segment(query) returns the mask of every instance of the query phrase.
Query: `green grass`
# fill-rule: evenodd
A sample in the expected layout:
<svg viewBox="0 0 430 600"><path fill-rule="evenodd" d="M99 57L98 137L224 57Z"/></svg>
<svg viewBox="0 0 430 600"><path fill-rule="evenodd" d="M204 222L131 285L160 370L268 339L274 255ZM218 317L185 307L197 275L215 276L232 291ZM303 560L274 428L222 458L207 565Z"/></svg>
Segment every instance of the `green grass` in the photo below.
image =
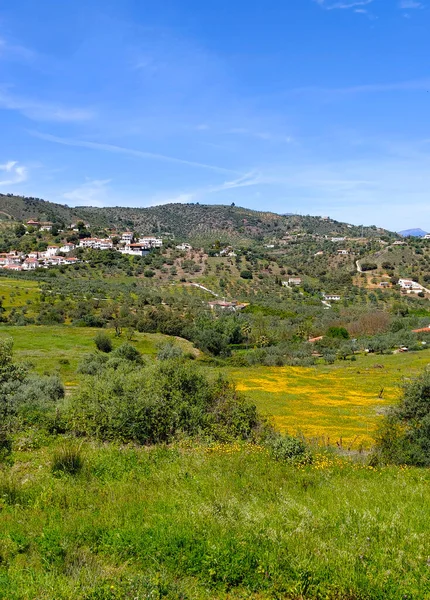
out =
<svg viewBox="0 0 430 600"><path fill-rule="evenodd" d="M83 444L84 465L80 475L60 476L51 472L52 457L63 441L51 442L39 449L34 434L16 439L15 465L0 481L0 598L7 600L125 599L260 599L389 600L430 598L429 564L430 542L427 508L430 501L430 472L426 470L391 468L377 470L321 454L312 466L292 467L274 461L263 449L246 446L219 446L213 449L159 448L143 449Z"/></svg>
<svg viewBox="0 0 430 600"><path fill-rule="evenodd" d="M261 412L272 417L275 424L279 429L294 434L298 432L309 438L318 438L326 443L342 442L345 446L368 447L372 444L372 435L379 419L387 406L396 402L401 391L399 386L405 378L417 374L430 364L430 351L426 350L421 352L383 356L375 355L359 356L356 362L344 361L338 362L331 366L319 365L310 368L296 367L267 368L263 367L229 369L228 373L237 384L238 388L254 401Z"/></svg>
<svg viewBox="0 0 430 600"><path fill-rule="evenodd" d="M13 327L5 325L0 325L0 336L12 337L14 341L14 355L16 360L31 362L38 373L58 371L63 381L67 384L76 384L78 380L76 370L83 354L97 350L93 340L99 331L103 331L112 337L114 349L127 341L124 333L120 338L115 337L113 329L82 328L64 325L52 326L40 326L34 325L22 327ZM153 356L157 351L157 345L172 338L159 334L144 334L135 332L131 343L143 354ZM176 338L176 343L182 347L185 352L193 352L192 344L180 338ZM64 364L65 359L70 364Z"/></svg>
<svg viewBox="0 0 430 600"><path fill-rule="evenodd" d="M3 307L8 312L13 308L24 306L29 301L34 303L38 301L40 293L40 284L35 281L27 280L11 279L0 277L0 297L3 302ZM31 314L31 306L28 313Z"/></svg>

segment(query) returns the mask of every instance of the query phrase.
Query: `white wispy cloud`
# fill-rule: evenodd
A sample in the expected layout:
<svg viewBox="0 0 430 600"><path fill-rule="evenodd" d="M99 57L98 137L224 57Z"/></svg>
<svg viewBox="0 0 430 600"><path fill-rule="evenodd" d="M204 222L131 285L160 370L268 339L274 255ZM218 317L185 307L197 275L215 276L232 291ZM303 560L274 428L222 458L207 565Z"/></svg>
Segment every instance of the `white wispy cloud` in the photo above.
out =
<svg viewBox="0 0 430 600"><path fill-rule="evenodd" d="M28 62L34 60L36 57L36 53L32 50L22 45L15 43L9 41L2 37L0 37L0 60L15 60Z"/></svg>
<svg viewBox="0 0 430 600"><path fill-rule="evenodd" d="M371 4L374 0L356 0L348 1L332 2L325 0L315 0L318 5L322 8L326 10L334 10L338 9L341 10L354 9L357 7L362 7Z"/></svg>
<svg viewBox="0 0 430 600"><path fill-rule="evenodd" d="M74 206L94 206L101 207L106 205L108 201L108 185L111 181L110 179L100 180L95 179L93 180L89 180L72 190L63 194L63 197Z"/></svg>
<svg viewBox="0 0 430 600"><path fill-rule="evenodd" d="M36 132L29 132L34 136L44 140L68 146L73 146L127 155L145 159L149 159L173 163L220 172L229 173L238 173L233 170L213 165L179 158L152 152L137 150L111 144L101 143L60 137L48 134L44 134Z"/></svg>
<svg viewBox="0 0 430 600"><path fill-rule="evenodd" d="M419 80L415 80L399 82L367 84L335 88L327 88L315 86L311 86L293 89L289 93L319 93L329 95L341 95L367 93L379 93L400 91L411 91L430 90L430 79L421 79Z"/></svg>
<svg viewBox="0 0 430 600"><path fill-rule="evenodd" d="M0 181L0 185L5 186L17 184L22 182L26 180L28 175L27 168L24 166L19 165L17 161L10 161L4 164L0 164L0 176L6 176L6 179Z"/></svg>
<svg viewBox="0 0 430 600"><path fill-rule="evenodd" d="M424 4L415 0L401 0L399 3L399 8L402 9L417 9L424 8Z"/></svg>
<svg viewBox="0 0 430 600"><path fill-rule="evenodd" d="M41 101L29 98L24 98L11 95L7 91L0 89L0 109L12 110L19 112L31 120L40 121L73 122L87 121L94 117L94 112L88 109L68 107L49 102Z"/></svg>
<svg viewBox="0 0 430 600"><path fill-rule="evenodd" d="M281 142L286 143L290 143L294 140L291 136L275 133L268 131L256 131L246 128L232 128L225 133L232 134L237 134L246 136L251 137L265 141Z"/></svg>

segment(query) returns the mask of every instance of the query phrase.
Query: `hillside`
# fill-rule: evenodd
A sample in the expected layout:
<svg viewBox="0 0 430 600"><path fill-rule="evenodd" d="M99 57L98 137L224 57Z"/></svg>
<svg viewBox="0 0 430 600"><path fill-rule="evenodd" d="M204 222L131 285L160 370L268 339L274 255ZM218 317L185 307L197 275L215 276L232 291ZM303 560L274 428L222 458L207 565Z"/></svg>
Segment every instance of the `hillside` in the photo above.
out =
<svg viewBox="0 0 430 600"><path fill-rule="evenodd" d="M141 233L173 234L176 238L195 238L201 236L215 235L251 239L280 239L286 235L305 233L310 234L356 237L378 237L382 235L395 235L385 230L374 227L353 226L327 218L296 215L280 215L268 212L261 212L234 206L189 204L172 204L143 208L121 207L80 207L72 208L65 205L48 202L40 199L9 195L0 195L0 217L4 220L12 220L25 221L30 219L47 220L69 224L78 219L88 221L91 225L121 229L131 228Z"/></svg>

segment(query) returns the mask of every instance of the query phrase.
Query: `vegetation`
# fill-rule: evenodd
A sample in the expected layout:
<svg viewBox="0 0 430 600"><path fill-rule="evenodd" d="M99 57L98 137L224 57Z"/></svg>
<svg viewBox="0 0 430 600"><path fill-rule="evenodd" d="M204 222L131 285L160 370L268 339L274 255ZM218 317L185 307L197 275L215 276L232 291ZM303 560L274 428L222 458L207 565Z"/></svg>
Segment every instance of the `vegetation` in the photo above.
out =
<svg viewBox="0 0 430 600"><path fill-rule="evenodd" d="M142 209L68 207L9 195L0 197L0 250L30 253L95 236L110 237L119 245L123 229L163 237L163 246L141 256L76 247L72 253L80 262L16 273L0 268L0 598L115 600L126 598L341 600L424 599L430 596L428 581L429 536L424 507L428 501L430 375L428 370L430 245L426 240L404 240L382 229L356 227L325 218L257 212L232 206L172 205ZM421 284L414 293L397 285L404 276ZM51 220L50 232L27 223L27 219Z"/></svg>
<svg viewBox="0 0 430 600"><path fill-rule="evenodd" d="M403 396L399 404L390 409L380 428L374 456L388 463L424 466L430 466L430 370L426 369L420 376L404 384Z"/></svg>
<svg viewBox="0 0 430 600"><path fill-rule="evenodd" d="M86 454L81 472L73 475L51 473L52 458L64 442L53 440L48 446L29 436L21 436L19 449L14 452L15 476L0 480L0 549L0 588L2 597L12 600L33 598L64 599L183 598L198 600L256 598L267 600L274 598L396 600L403 598L423 600L429 596L428 561L429 533L426 506L430 500L429 471L413 469L373 468L325 453L315 455L313 463L287 463L273 459L263 448L248 444L178 447L157 446L147 449L83 442L81 451Z"/></svg>

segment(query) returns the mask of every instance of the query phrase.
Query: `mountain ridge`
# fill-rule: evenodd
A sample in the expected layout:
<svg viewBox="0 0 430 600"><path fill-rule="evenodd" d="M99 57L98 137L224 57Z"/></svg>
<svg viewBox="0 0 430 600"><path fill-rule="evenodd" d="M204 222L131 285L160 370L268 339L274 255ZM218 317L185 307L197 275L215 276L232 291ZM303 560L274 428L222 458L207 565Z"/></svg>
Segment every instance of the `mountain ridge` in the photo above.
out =
<svg viewBox="0 0 430 600"><path fill-rule="evenodd" d="M233 205L178 204L174 203L148 207L94 207L88 206L70 207L65 204L53 203L39 198L0 194L0 219L12 221L24 221L32 219L59 222L68 225L79 220L84 220L94 227L120 229L132 229L143 234L169 234L179 238L193 238L218 234L236 238L261 239L279 239L283 237L302 233L343 237L378 237L382 235L397 237L396 233L374 226L367 227L348 224L324 217L290 214L279 214L267 211L258 211Z"/></svg>
<svg viewBox="0 0 430 600"><path fill-rule="evenodd" d="M409 229L398 232L398 234L402 236L403 237L423 237L429 233L425 231L420 228L411 228L413 229Z"/></svg>

